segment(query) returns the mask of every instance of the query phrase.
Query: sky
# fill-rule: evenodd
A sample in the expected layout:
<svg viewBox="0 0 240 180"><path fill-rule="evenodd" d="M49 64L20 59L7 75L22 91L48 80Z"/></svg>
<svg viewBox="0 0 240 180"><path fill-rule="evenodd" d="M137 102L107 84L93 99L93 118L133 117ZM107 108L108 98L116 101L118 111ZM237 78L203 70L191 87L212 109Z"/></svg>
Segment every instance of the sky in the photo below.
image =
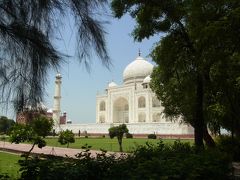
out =
<svg viewBox="0 0 240 180"><path fill-rule="evenodd" d="M75 48L76 42L71 29L65 28L63 32L60 36L62 42L58 43L58 50L73 57L66 59L59 72L62 74L61 111L63 112L67 112L67 119L71 119L73 123L95 123L96 119L96 97L97 93L103 93L107 86L107 84L113 80L115 82L119 85L123 83L122 75L124 68L136 58L140 49L142 57L152 63L151 59L148 56L154 44L158 41L160 37L156 36L147 40L143 40L141 43L135 42L131 34L135 24L134 20L129 16L127 15L119 20L111 17L107 18L109 22L105 27L107 33L106 38L107 48L112 64L112 66L108 69L102 65L100 59L96 56L92 56L91 61L91 72L89 73L84 66L85 65L79 63L75 54ZM45 104L48 108L53 108L54 84L56 71L52 71L49 75L49 81L46 89Z"/></svg>
<svg viewBox="0 0 240 180"><path fill-rule="evenodd" d="M106 17L109 23L105 25L107 49L111 60L112 65L109 70L103 66L99 58L93 55L91 58L91 71L89 74L83 64L79 63L76 56L76 39L74 33L74 26L71 17L69 17L65 20L66 26L59 28L59 33L55 35L54 45L61 53L69 55L70 57L64 59L65 61L59 70L62 76L61 97L61 112L67 112L67 119L71 119L73 123L95 123L96 119L96 97L97 93L103 93L106 88L108 83L113 80L115 82L120 85L123 82L122 75L124 68L136 58L140 49L142 57L152 63L151 59L148 56L154 44L158 41L160 37L156 36L148 40L144 40L140 43L135 41L131 35L132 30L134 29L135 23L133 19L127 15L119 20L108 16ZM53 108L53 100L55 84L55 79L56 71L49 71L48 80L46 88L46 93L44 103L47 108Z"/></svg>

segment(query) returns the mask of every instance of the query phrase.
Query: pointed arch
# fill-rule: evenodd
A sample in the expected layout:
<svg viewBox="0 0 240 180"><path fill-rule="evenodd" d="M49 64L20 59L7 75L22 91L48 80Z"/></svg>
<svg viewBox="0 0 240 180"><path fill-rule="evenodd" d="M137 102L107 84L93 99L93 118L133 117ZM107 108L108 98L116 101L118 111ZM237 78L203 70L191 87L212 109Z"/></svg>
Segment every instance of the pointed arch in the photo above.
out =
<svg viewBox="0 0 240 180"><path fill-rule="evenodd" d="M146 100L144 96L142 96L138 98L138 108L145 108L146 106Z"/></svg>
<svg viewBox="0 0 240 180"><path fill-rule="evenodd" d="M101 111L105 111L106 110L106 106L105 101L101 101L99 107L100 112Z"/></svg>
<svg viewBox="0 0 240 180"><path fill-rule="evenodd" d="M127 100L128 99L122 98L124 97L119 97L118 99L114 101L113 108L113 122L116 123L128 123L129 121L129 104Z"/></svg>
<svg viewBox="0 0 240 180"><path fill-rule="evenodd" d="M138 122L146 122L146 114L144 112L140 112L138 115Z"/></svg>

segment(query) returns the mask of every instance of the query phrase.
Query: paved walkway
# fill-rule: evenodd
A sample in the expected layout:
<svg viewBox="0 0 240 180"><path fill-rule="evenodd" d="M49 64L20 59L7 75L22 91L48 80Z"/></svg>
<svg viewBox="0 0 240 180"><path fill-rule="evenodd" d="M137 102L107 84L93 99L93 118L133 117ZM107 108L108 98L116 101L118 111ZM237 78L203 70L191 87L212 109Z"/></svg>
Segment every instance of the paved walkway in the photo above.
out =
<svg viewBox="0 0 240 180"><path fill-rule="evenodd" d="M35 146L31 153L42 154L51 154L53 155L65 157L66 155L70 157L75 157L75 155L85 150L79 149L66 148L56 147L46 146L41 149L36 146ZM0 141L0 150L4 150L8 151L21 153L24 152L28 152L30 149L32 145L30 144L17 144L6 142ZM95 157L97 153L101 153L101 151L91 150L90 149L91 156ZM120 153L114 153L118 156L120 156ZM115 152L108 152L108 154L112 154Z"/></svg>

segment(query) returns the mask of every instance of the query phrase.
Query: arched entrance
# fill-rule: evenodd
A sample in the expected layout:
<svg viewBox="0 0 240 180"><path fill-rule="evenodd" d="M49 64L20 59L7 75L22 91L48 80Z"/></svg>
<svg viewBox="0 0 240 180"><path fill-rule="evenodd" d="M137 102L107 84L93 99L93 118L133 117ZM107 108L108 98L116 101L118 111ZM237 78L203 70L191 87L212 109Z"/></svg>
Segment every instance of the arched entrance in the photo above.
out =
<svg viewBox="0 0 240 180"><path fill-rule="evenodd" d="M129 106L128 102L125 98L121 97L116 100L115 101L113 105L113 123L128 123L129 121Z"/></svg>

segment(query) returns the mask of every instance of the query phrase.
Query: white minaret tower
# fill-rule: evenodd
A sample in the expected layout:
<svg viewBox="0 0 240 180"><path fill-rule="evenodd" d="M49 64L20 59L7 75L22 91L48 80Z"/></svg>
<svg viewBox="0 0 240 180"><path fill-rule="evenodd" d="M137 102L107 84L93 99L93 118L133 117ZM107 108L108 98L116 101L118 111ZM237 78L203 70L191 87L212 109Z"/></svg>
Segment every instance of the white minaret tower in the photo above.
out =
<svg viewBox="0 0 240 180"><path fill-rule="evenodd" d="M53 104L53 115L52 117L54 121L54 126L59 126L60 122L60 114L61 110L60 106L61 96L61 79L62 77L60 73L59 72L56 76L55 85L54 103Z"/></svg>

